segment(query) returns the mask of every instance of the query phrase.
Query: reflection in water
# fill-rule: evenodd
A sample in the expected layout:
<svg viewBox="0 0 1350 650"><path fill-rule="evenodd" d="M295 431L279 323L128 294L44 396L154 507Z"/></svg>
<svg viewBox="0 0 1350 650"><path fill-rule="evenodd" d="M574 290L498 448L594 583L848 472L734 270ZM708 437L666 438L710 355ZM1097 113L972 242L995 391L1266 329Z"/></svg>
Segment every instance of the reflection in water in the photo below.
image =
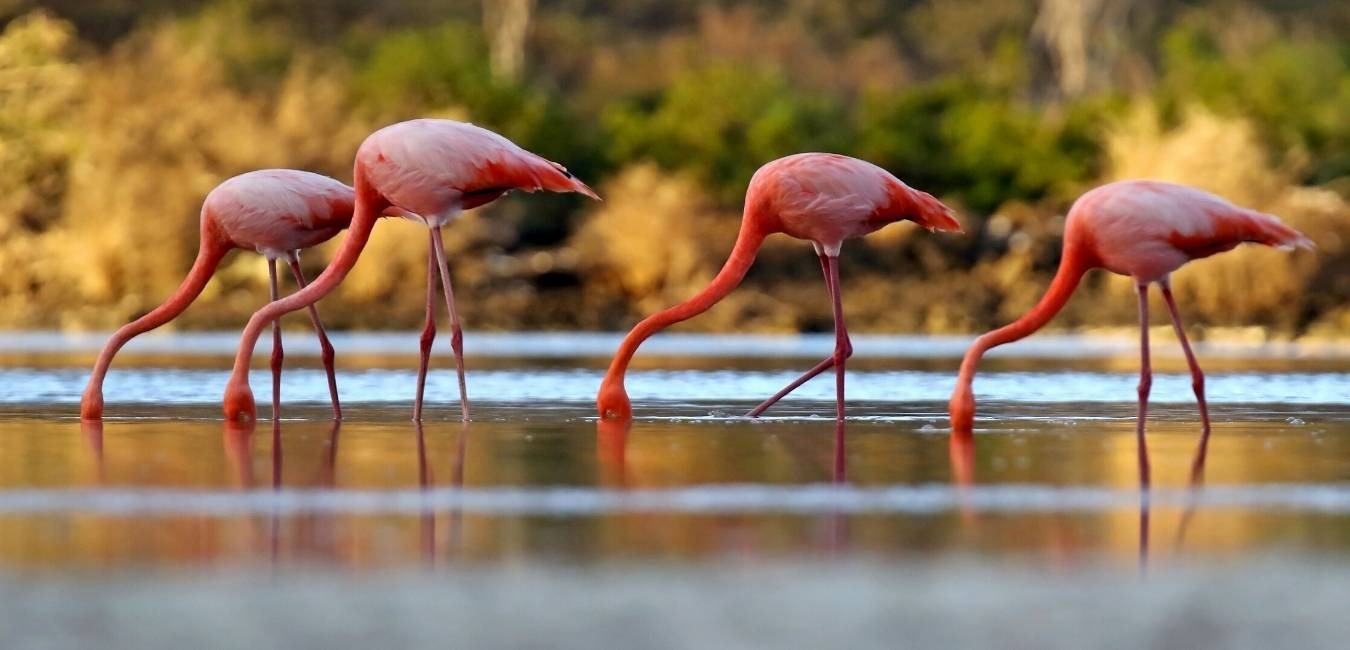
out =
<svg viewBox="0 0 1350 650"><path fill-rule="evenodd" d="M104 459L104 449L103 424L102 420L82 420L80 424L82 434L95 466L95 484L102 485L106 482L106 471Z"/></svg>
<svg viewBox="0 0 1350 650"><path fill-rule="evenodd" d="M380 568L434 560L436 564L557 558L581 561L650 558L677 561L732 555L765 558L833 553L844 557L947 554L1032 557L1058 567L1108 554L1125 566L1239 553L1290 548L1340 554L1350 547L1350 520L1343 505L1328 511L1319 490L1330 490L1337 501L1350 474L1350 415L1339 410L1257 406L1228 410L1210 444L1197 449L1192 405L1155 408L1150 437L1155 472L1147 500L1139 489L1131 403L1107 407L1101 421L1063 418L1064 405L993 405L977 449L933 431L943 420L936 404L879 405L851 402L846 436L836 422L784 403L780 417L756 422L718 414L740 412L739 406L658 405L630 425L597 423L586 406L525 409L486 405L468 428L430 421L419 436L400 407L354 409L339 428L320 404L294 406L275 430L224 425L188 409L165 408L165 417L88 423L0 410L0 569L52 566L112 567L265 564L269 563ZM1145 520L1176 546L1146 548ZM25 509L28 498L70 504ZM1240 503L1223 504L1241 489Z"/></svg>
<svg viewBox="0 0 1350 650"><path fill-rule="evenodd" d="M627 418L612 420L597 417L596 422L597 433L596 438L597 463L600 470L599 485L611 488L626 488L629 484L626 463L626 450L633 420Z"/></svg>
<svg viewBox="0 0 1350 650"><path fill-rule="evenodd" d="M975 473L974 440L971 434L959 435L955 433L949 437L948 451L951 470L951 481L956 490L958 506L963 525L968 529L973 531L977 524L976 514L969 501L970 488L974 483Z"/></svg>
<svg viewBox="0 0 1350 650"><path fill-rule="evenodd" d="M828 476L831 486L848 486L846 420L834 420L832 442L828 450L822 449L823 436L795 434L780 436L778 440L810 483L819 483L822 476ZM653 477L635 476L633 468L627 463L633 430L633 420L609 420L596 418L596 459L598 468L597 481L599 486L609 489L623 491L639 486L661 484ZM850 513L836 505L816 518L824 524L824 533L816 535L815 547L823 549L829 555L839 555L847 550ZM734 517L718 523L732 530L741 524ZM658 515L647 515L648 519L657 519ZM676 527L684 522L675 522Z"/></svg>
<svg viewBox="0 0 1350 650"><path fill-rule="evenodd" d="M424 564L428 566L434 566L435 562L434 552L435 546L435 515L426 498L426 493L433 484L431 469L427 461L424 431L421 420L414 420L417 446L418 476L418 483L423 495L420 521L421 555Z"/></svg>
<svg viewBox="0 0 1350 650"><path fill-rule="evenodd" d="M1197 447L1191 466L1191 471L1187 503L1183 511L1176 538L1175 545L1178 550L1182 548L1188 530L1196 512L1200 494L1204 485L1204 478L1208 448L1208 439L1209 433L1207 429L1202 435L1200 443Z"/></svg>
<svg viewBox="0 0 1350 650"><path fill-rule="evenodd" d="M414 426L417 442L418 482L423 498L420 521L421 556L425 565L429 567L436 565L436 512L428 498L428 492L436 486L432 465L429 461L423 422L414 420ZM465 453L470 421L461 421L455 439L454 451L451 460L449 488L462 489L464 484L465 468ZM447 518L446 556L452 563L458 554L462 538L462 508L451 505Z"/></svg>

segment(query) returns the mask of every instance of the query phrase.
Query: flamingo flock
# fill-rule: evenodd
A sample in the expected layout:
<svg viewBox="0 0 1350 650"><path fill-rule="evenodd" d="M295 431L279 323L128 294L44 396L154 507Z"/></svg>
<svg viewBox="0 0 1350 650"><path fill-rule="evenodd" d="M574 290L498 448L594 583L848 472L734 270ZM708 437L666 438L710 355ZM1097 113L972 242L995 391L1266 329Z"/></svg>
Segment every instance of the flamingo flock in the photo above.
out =
<svg viewBox="0 0 1350 650"><path fill-rule="evenodd" d="M101 351L81 401L81 419L96 422L105 414L101 388L114 356L133 337L172 321L200 294L225 255L234 248L256 250L268 260L272 299L246 323L222 402L228 422L249 423L258 419L248 373L256 342L269 324L273 330L272 383L273 418L279 413L282 349L278 320L287 313L306 308L320 342L335 421L342 419L332 353L315 304L338 287L355 264L381 216L416 220L428 228L426 315L420 339L420 362L411 418L420 422L430 353L436 332L436 284L439 279L450 324L462 421L470 418L461 329L441 230L463 211L485 205L514 190L577 193L598 200L597 194L562 165L527 151L499 134L467 123L440 119L419 119L389 125L367 136L355 155L353 188L333 179L303 171L277 169L250 172L225 181L207 196L201 209L201 245L198 257L179 289L160 306L116 331ZM973 383L980 357L991 348L1022 339L1045 326L1066 303L1087 271L1098 268L1133 278L1138 294L1141 354L1137 428L1141 479L1147 484L1148 468L1144 435L1151 375L1148 335L1148 291L1158 284L1192 374L1205 446L1211 429L1202 372L1186 336L1170 284L1170 274L1185 264L1249 243L1285 248L1312 248L1312 241L1275 217L1235 205L1213 194L1177 184L1137 180L1111 183L1089 191L1076 201L1067 216L1061 265L1045 295L1032 310L1012 323L978 337L965 354L949 405L953 441L966 446L973 432L975 411ZM723 268L706 288L686 301L642 319L623 339L596 393L599 422L627 423L634 413L624 386L624 374L641 344L654 333L706 311L740 285L766 238L778 232L810 242L819 261L834 316L834 352L747 414L755 418L805 382L833 368L836 386L836 420L845 420L845 365L853 350L844 320L838 257L846 240L862 237L896 222L910 221L929 231L963 233L953 211L929 194L913 188L880 167L856 158L826 153L800 153L766 163L749 180L740 231ZM331 239L344 228L349 231L329 266L307 284L299 266L299 251ZM285 298L278 297L277 260L289 264L299 289Z"/></svg>

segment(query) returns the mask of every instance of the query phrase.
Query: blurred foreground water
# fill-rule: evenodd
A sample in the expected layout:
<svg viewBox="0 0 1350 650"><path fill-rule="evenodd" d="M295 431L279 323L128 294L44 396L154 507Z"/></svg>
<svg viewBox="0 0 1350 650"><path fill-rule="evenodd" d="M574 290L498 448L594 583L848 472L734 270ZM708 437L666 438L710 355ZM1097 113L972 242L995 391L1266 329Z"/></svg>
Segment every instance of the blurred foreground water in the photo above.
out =
<svg viewBox="0 0 1350 650"><path fill-rule="evenodd" d="M416 344L412 335L357 336L337 341L347 421L330 423L324 382L301 332L291 335L281 423L234 429L219 421L218 401L233 335L147 337L107 379L108 418L102 426L79 423L76 408L92 346L52 334L0 338L0 354L24 360L0 369L0 567L48 570L110 568L174 569L236 566L384 568L557 560L590 564L641 561L708 562L740 559L986 557L1068 567L1102 561L1123 567L1282 552L1350 558L1350 359L1330 350L1252 346L1204 350L1216 426L1202 474L1192 477L1199 427L1187 377L1156 343L1164 372L1155 384L1150 434L1154 484L1146 495L1139 490L1135 459L1132 348L1125 342L1046 337L1016 357L994 358L976 386L982 402L974 448L955 448L948 442L945 402L963 340L856 338L860 357L849 377L850 421L839 429L831 417L832 379L816 380L757 422L740 415L829 349L828 337L680 337L659 338L628 381L638 417L629 427L596 423L591 404L612 335L469 335L472 423L459 423L452 365L439 355L428 388L431 418L421 429L409 421L414 361L396 351ZM268 402L266 370L254 369L260 405Z"/></svg>

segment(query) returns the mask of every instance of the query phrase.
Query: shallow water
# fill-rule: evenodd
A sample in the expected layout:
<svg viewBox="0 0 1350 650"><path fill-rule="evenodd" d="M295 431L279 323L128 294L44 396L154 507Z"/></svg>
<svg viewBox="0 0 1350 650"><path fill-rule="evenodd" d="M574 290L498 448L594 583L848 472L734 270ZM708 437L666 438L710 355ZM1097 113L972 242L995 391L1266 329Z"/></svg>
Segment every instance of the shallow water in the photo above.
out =
<svg viewBox="0 0 1350 650"><path fill-rule="evenodd" d="M1071 355L1076 339L1043 340L1040 353L997 362L979 380L980 416L973 449L951 446L944 412L955 360L910 339L877 339L849 376L849 422L840 430L832 418L832 380L818 379L756 422L740 415L793 377L823 341L762 338L655 340L666 359L644 361L628 381L638 417L629 428L596 423L590 404L604 364L593 357L594 337L569 339L554 334L548 341L500 336L470 361L473 422L459 424L452 366L439 356L428 387L431 419L420 430L407 420L413 382L411 360L359 339L340 342L340 380L347 418L339 428L329 423L324 380L299 341L284 383L283 421L249 430L225 427L217 406L228 360L206 343L197 351L173 337L157 337L108 377L108 420L99 428L75 418L88 360L84 344L41 346L42 338L27 337L0 353L25 359L0 369L0 567L30 569L195 568L237 565L379 567L560 560L589 563L819 557L919 557L972 555L1068 565L1104 557L1123 566L1281 552L1345 557L1350 549L1350 378L1340 357L1291 348L1220 355L1208 382L1215 427L1199 482L1191 480L1199 429L1187 375L1169 371L1156 380L1148 437L1154 480L1148 493L1140 492L1134 432L1134 375L1127 363L1113 363L1117 343L1088 343L1090 362ZM263 403L267 373L254 370L254 388ZM745 357L776 348L773 362Z"/></svg>

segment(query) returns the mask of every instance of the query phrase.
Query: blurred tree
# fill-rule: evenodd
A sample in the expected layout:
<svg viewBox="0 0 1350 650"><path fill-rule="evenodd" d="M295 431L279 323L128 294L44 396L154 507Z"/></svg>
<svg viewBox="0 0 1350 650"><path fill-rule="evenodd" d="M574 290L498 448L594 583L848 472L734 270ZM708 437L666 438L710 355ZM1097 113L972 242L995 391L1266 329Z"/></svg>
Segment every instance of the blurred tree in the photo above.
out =
<svg viewBox="0 0 1350 650"><path fill-rule="evenodd" d="M497 76L505 80L513 82L518 80L524 67L526 37L535 0L483 0L484 29L489 35L492 69Z"/></svg>

